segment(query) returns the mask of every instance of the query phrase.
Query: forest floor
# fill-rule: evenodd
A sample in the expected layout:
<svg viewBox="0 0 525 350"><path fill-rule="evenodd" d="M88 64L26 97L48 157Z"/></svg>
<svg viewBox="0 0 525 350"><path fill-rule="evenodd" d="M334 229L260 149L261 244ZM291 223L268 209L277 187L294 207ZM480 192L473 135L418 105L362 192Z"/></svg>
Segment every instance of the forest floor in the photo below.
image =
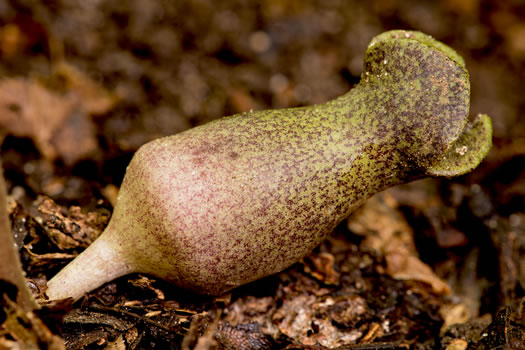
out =
<svg viewBox="0 0 525 350"><path fill-rule="evenodd" d="M525 342L525 171L525 2L517 0L367 1L190 0L186 1L10 0L0 2L0 148L9 198L8 209L23 268L35 296L42 296L48 280L100 234L109 220L126 167L135 151L147 141L186 130L226 115L252 110L301 106L325 102L346 92L360 80L364 50L373 36L390 29L420 30L453 47L465 58L472 86L470 114L487 113L494 122L493 148L483 163L472 173L450 180L427 179L390 189L370 199L305 259L282 272L215 298L190 294L146 275L129 275L104 285L77 302L46 303L34 314L44 322L38 328L17 313L16 306L0 298L0 321L11 320L21 328L0 326L0 348L34 342L39 347L51 346L51 333L61 338L68 349L471 349L523 349Z"/></svg>

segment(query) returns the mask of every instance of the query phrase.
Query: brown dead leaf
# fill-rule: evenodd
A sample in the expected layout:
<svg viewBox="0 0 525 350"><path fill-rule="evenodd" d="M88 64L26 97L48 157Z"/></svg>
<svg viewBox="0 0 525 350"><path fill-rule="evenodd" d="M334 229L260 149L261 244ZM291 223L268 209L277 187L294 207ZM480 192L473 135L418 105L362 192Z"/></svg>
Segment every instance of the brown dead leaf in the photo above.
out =
<svg viewBox="0 0 525 350"><path fill-rule="evenodd" d="M399 204L399 206L408 206L417 216L422 215L428 222L431 227L436 243L442 248L449 248L463 246L468 243L468 238L463 232L454 227L454 223L457 219L458 208L465 199L469 190L466 186L455 183L450 184L450 193L446 201L440 193L439 183L430 178L394 187L387 191ZM484 201L485 206L490 202Z"/></svg>
<svg viewBox="0 0 525 350"><path fill-rule="evenodd" d="M386 254L387 271L393 278L401 280L418 280L430 284L433 290L437 293L447 295L451 293L450 288L447 283L440 279L429 266L422 262L418 257L411 255L405 255L409 252L403 251L403 248L400 249L392 248L392 251Z"/></svg>
<svg viewBox="0 0 525 350"><path fill-rule="evenodd" d="M449 344L448 344L445 350L466 350L468 346L468 342L462 339L455 339Z"/></svg>
<svg viewBox="0 0 525 350"><path fill-rule="evenodd" d="M316 309L321 313L329 315L331 319L339 325L350 328L356 328L356 326L370 311L366 300L362 297L356 294L349 294L351 295L331 296L327 297L324 301L316 306Z"/></svg>
<svg viewBox="0 0 525 350"><path fill-rule="evenodd" d="M207 312L206 313L194 315L191 319L191 323L189 328L183 338L180 348L183 350L204 350L217 348L217 342L214 336L217 330L218 324L223 310L217 309L216 310Z"/></svg>
<svg viewBox="0 0 525 350"><path fill-rule="evenodd" d="M60 338L52 334L42 321L32 312L23 310L21 307L4 295L0 295L0 309L5 315L5 319L2 325L2 330L0 333L0 348L5 349L39 349L43 348L51 350L65 350L65 346Z"/></svg>
<svg viewBox="0 0 525 350"><path fill-rule="evenodd" d="M13 78L0 80L0 126L9 132L16 136L33 138L36 146L45 157L52 160L58 157L62 157L66 163L71 164L95 150L97 146L93 124L81 107L79 99L73 95L62 96L49 90L34 79Z"/></svg>
<svg viewBox="0 0 525 350"><path fill-rule="evenodd" d="M94 152L98 146L95 128L91 120L81 107L78 104L76 107L65 121L63 125L55 130L52 141L52 145L56 151L57 155L63 159L65 163L70 165Z"/></svg>
<svg viewBox="0 0 525 350"><path fill-rule="evenodd" d="M305 272L309 274L313 277L322 282L328 285L339 285L340 274L334 268L335 263L335 259L333 255L329 253L321 253L318 255L311 255L304 259L304 266Z"/></svg>
<svg viewBox="0 0 525 350"><path fill-rule="evenodd" d="M387 193L382 193L372 198L349 218L348 225L349 229L358 234L367 235L362 244L369 249L383 253L386 263L386 272L395 279L406 280L418 280L429 284L436 293L443 294L450 294L450 287L433 272L431 268L419 259L413 239L413 231L404 218L395 207L396 205L394 198Z"/></svg>
<svg viewBox="0 0 525 350"><path fill-rule="evenodd" d="M36 243L38 240L38 235L34 233L34 228L30 226L35 223L31 221L31 217L29 215L24 209L21 204L12 197L8 196L7 210L11 224L11 229L15 243L18 249L19 249L24 245L24 241L29 234L33 240L28 244Z"/></svg>
<svg viewBox="0 0 525 350"><path fill-rule="evenodd" d="M37 254L32 252L28 247L23 247L29 255L31 260L30 265L34 268L42 266L48 266L52 261L57 260L63 260L72 259L77 256L73 254L61 253L51 253Z"/></svg>
<svg viewBox="0 0 525 350"><path fill-rule="evenodd" d="M14 302L18 305L25 311L30 311L39 308L33 297L29 289L26 281L24 277L24 273L18 252L18 246L13 236L9 220L7 208L7 203L6 184L4 180L2 166L0 162L0 253L0 283L12 284L17 291L13 298ZM0 284L0 300L5 291ZM0 318L2 318L1 313Z"/></svg>
<svg viewBox="0 0 525 350"><path fill-rule="evenodd" d="M65 250L80 247L87 247L101 234L109 219L109 212L102 211L96 212L82 213L81 208L73 205L65 214L64 208L58 205L52 200L46 197L41 197L37 203L39 212L43 215L43 226L47 229L47 233L49 237L60 249Z"/></svg>
<svg viewBox="0 0 525 350"><path fill-rule="evenodd" d="M138 327L132 327L124 334L125 342L131 346L133 348L134 344L136 347L136 345L141 338L139 331L137 328Z"/></svg>
<svg viewBox="0 0 525 350"><path fill-rule="evenodd" d="M358 329L347 330L343 331L336 327L328 317L319 317L317 312L321 306L317 302L317 298L312 295L301 295L288 299L286 299L281 307L274 313L273 318L274 322L278 325L279 329L282 333L304 345L314 345L318 343L325 347L332 348L347 345L354 344L356 340L362 337L363 333Z"/></svg>
<svg viewBox="0 0 525 350"><path fill-rule="evenodd" d="M234 326L230 325L228 322L220 321L215 337L221 345L224 350L248 349L269 350L272 348L272 344L268 336L264 334L259 323L253 322L246 324L241 324Z"/></svg>
<svg viewBox="0 0 525 350"><path fill-rule="evenodd" d="M207 328L202 336L199 337L197 342L193 350L207 350L211 349L216 348L217 342L214 337L217 329L219 320L223 310L218 309L220 310L216 310L215 315L212 321Z"/></svg>
<svg viewBox="0 0 525 350"><path fill-rule="evenodd" d="M453 304L444 304L440 309L440 313L444 321L444 322L441 328L441 334L444 334L451 325L455 324L466 323L470 318L471 320L471 315L465 304L460 303L458 304Z"/></svg>
<svg viewBox="0 0 525 350"><path fill-rule="evenodd" d="M68 334L64 338L66 346L70 349L76 349L95 348L99 349L107 347L100 347L103 345L111 344L111 340L115 340L134 326L134 320L123 317L117 311L108 308L100 307L96 309L86 310L74 309L65 316L63 322L66 327L79 328L83 331L77 333L72 336ZM118 341L110 346L119 346ZM107 311L112 310L111 314Z"/></svg>
<svg viewBox="0 0 525 350"><path fill-rule="evenodd" d="M63 78L66 84L66 88L72 93L76 94L82 102L83 109L89 114L94 115L104 114L113 108L118 102L118 96L109 92L93 80L85 73L65 61L61 61L55 65L55 72L59 77Z"/></svg>
<svg viewBox="0 0 525 350"><path fill-rule="evenodd" d="M263 333L277 339L279 335L279 331L271 319L271 315L272 311L275 306L275 302L274 298L269 296L263 297L257 297L249 295L245 295L237 299L227 307L222 321L227 322L233 327L244 324L249 324L250 322L254 322L260 325Z"/></svg>
<svg viewBox="0 0 525 350"><path fill-rule="evenodd" d="M163 300L165 299L165 296L163 292L159 289L152 286L152 283L156 281L154 280L144 276L140 276L140 278L136 279L128 280L131 284L135 286L140 288L152 290L156 295L158 299Z"/></svg>
<svg viewBox="0 0 525 350"><path fill-rule="evenodd" d="M32 137L35 141L37 146L46 157L53 158L58 155L51 143L55 132L64 122L74 108L75 102L69 99L62 98L46 89L37 82L33 80L19 78L17 79L5 79L0 81L0 124L10 132L17 136L28 137Z"/></svg>

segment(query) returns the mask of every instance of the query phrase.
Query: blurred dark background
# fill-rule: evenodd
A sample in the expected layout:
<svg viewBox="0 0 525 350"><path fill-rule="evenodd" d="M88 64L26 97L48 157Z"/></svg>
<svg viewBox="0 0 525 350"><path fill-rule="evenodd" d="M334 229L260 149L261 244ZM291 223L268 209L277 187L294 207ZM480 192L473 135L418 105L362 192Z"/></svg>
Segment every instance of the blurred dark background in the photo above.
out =
<svg viewBox="0 0 525 350"><path fill-rule="evenodd" d="M0 2L0 77L30 77L51 75L57 62L64 61L80 70L119 99L118 103L92 119L97 127L97 148L105 150L134 150L149 139L177 132L222 116L251 109L276 108L319 103L342 94L359 81L364 50L373 36L388 29L411 29L423 31L453 47L466 59L472 82L472 114L487 113L493 118L496 149L523 142L525 125L523 120L525 69L525 2L521 0L406 1L388 0L357 1L353 0L294 1L198 0L194 1L136 0L121 2L97 0L84 1L76 0L9 0Z"/></svg>

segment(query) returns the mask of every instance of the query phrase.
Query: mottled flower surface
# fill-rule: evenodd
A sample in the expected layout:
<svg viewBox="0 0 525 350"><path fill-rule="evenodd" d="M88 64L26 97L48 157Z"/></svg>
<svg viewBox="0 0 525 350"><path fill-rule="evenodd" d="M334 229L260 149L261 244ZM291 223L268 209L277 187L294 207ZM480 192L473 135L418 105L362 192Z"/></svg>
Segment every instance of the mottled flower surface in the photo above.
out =
<svg viewBox="0 0 525 350"><path fill-rule="evenodd" d="M137 152L128 168L110 224L98 241L48 283L50 297L79 296L114 277L117 273L107 273L104 280L91 281L87 276L71 290L70 285L75 270L82 268L83 261L111 257L120 263L96 263L102 270L113 268L120 275L131 272L145 272L170 281L183 288L206 294L219 294L241 285L282 270L306 255L354 209L370 196L388 187L430 175L455 176L474 169L487 153L491 143L491 123L487 115L468 122L470 84L463 60L452 49L422 33L407 31L390 31L382 34L372 40L365 54L364 69L360 83L346 94L325 104L299 108L250 112L223 118L185 132L148 143Z"/></svg>

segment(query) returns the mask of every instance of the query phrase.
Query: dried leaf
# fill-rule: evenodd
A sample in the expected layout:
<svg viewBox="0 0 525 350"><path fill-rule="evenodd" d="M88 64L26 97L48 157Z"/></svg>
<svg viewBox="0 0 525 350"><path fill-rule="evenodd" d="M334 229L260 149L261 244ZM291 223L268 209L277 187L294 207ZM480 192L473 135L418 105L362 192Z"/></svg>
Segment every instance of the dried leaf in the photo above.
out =
<svg viewBox="0 0 525 350"><path fill-rule="evenodd" d="M156 281L154 279L150 279L144 276L140 276L140 278L138 279L129 280L129 282L133 285L144 289L148 289L153 291L158 299L162 300L166 299L163 291L159 289L152 286L152 283Z"/></svg>
<svg viewBox="0 0 525 350"><path fill-rule="evenodd" d="M321 253L318 255L311 255L304 259L305 263L305 272L309 274L313 277L322 282L328 285L339 285L340 274L334 269L335 263L335 259L333 255L329 253Z"/></svg>
<svg viewBox="0 0 525 350"><path fill-rule="evenodd" d="M445 294L450 294L450 287L433 272L431 268L418 258L413 239L413 231L401 214L395 208L395 201L387 192L374 197L365 203L363 207L356 212L349 218L348 225L349 229L356 233L366 235L363 246L382 253L385 257L387 273L395 279L408 280L418 280L429 284L436 293Z"/></svg>
<svg viewBox="0 0 525 350"><path fill-rule="evenodd" d="M270 317L272 309L275 307L275 302L274 298L269 296L263 297L258 297L247 295L236 300L228 309L233 310L224 314L223 321L227 322L233 326L255 322L261 326L263 333L271 336L275 338L278 337L279 330L277 328L273 323Z"/></svg>
<svg viewBox="0 0 525 350"><path fill-rule="evenodd" d="M52 140L55 132L65 121L74 108L75 102L69 99L63 98L49 91L34 80L19 78L17 79L5 79L0 81L0 124L10 132L17 136L28 137L32 137L35 141L37 146L44 155L49 158L54 158L58 155L52 144Z"/></svg>
<svg viewBox="0 0 525 350"><path fill-rule="evenodd" d="M32 312L25 311L21 306L12 301L4 295L0 300L0 306L6 318L2 325L2 331L0 337L0 348L13 349L39 349L43 348L51 350L65 350L64 344L60 338L53 335L40 319ZM9 341L7 335L15 341Z"/></svg>
<svg viewBox="0 0 525 350"><path fill-rule="evenodd" d="M31 260L30 265L32 265L32 268L49 265L53 260L63 260L72 259L77 256L73 254L59 253L54 253L36 254L34 253L26 247L24 247L28 254Z"/></svg>
<svg viewBox="0 0 525 350"><path fill-rule="evenodd" d="M98 145L96 138L96 133L94 125L84 110L77 105L63 125L56 130L53 136L52 145L60 157L64 160L66 164L73 164L77 161L86 157L97 149Z"/></svg>
<svg viewBox="0 0 525 350"><path fill-rule="evenodd" d="M441 328L442 335L450 326L454 324L465 323L471 318L471 315L465 304L444 304L440 309L440 313L444 321L444 322Z"/></svg>
<svg viewBox="0 0 525 350"><path fill-rule="evenodd" d="M273 315L273 319L278 325L279 329L282 333L304 345L314 345L318 343L325 347L334 348L340 346L352 344L364 335L359 329L347 330L343 331L334 326L331 320L325 317L317 317L316 310L321 306L316 304L317 298L311 295L301 295L293 298L286 299L280 309Z"/></svg>
<svg viewBox="0 0 525 350"><path fill-rule="evenodd" d="M105 212L96 212L82 213L80 207L74 206L70 207L68 213L64 213L64 208L56 204L52 199L45 197L39 198L38 211L44 215L43 226L47 228L47 233L50 238L60 249L65 250L79 247L88 247L101 233L109 220L109 213Z"/></svg>
<svg viewBox="0 0 525 350"><path fill-rule="evenodd" d="M62 157L69 164L73 163L96 149L97 145L94 127L91 121L82 109L78 98L72 95L62 96L47 89L36 80L20 78L0 80L0 126L16 136L32 138L40 151L47 158L52 160L58 157Z"/></svg>
<svg viewBox="0 0 525 350"><path fill-rule="evenodd" d="M29 311L39 308L28 288L21 265L18 253L18 248L13 237L7 211L7 200L6 189L1 162L0 165L0 253L0 282L12 284L16 289L15 294L11 296L22 310ZM5 291L0 288L0 301Z"/></svg>
<svg viewBox="0 0 525 350"><path fill-rule="evenodd" d="M216 338L225 350L247 349L260 350L272 349L272 344L268 336L263 333L261 327L258 323L254 322L246 324L240 324L236 326L232 326L227 322L220 321L217 331L215 335Z"/></svg>
<svg viewBox="0 0 525 350"><path fill-rule="evenodd" d="M86 74L72 65L64 61L62 61L56 64L55 69L56 74L65 80L66 85L68 89L79 97L82 102L83 109L89 114L97 115L106 113L114 107L118 102L118 96L111 93L95 82Z"/></svg>
<svg viewBox="0 0 525 350"><path fill-rule="evenodd" d="M216 314L211 323L210 323L202 336L199 337L197 343L194 348L194 350L207 350L215 348L217 344L217 342L214 337L222 311L223 310L218 310L214 313Z"/></svg>

